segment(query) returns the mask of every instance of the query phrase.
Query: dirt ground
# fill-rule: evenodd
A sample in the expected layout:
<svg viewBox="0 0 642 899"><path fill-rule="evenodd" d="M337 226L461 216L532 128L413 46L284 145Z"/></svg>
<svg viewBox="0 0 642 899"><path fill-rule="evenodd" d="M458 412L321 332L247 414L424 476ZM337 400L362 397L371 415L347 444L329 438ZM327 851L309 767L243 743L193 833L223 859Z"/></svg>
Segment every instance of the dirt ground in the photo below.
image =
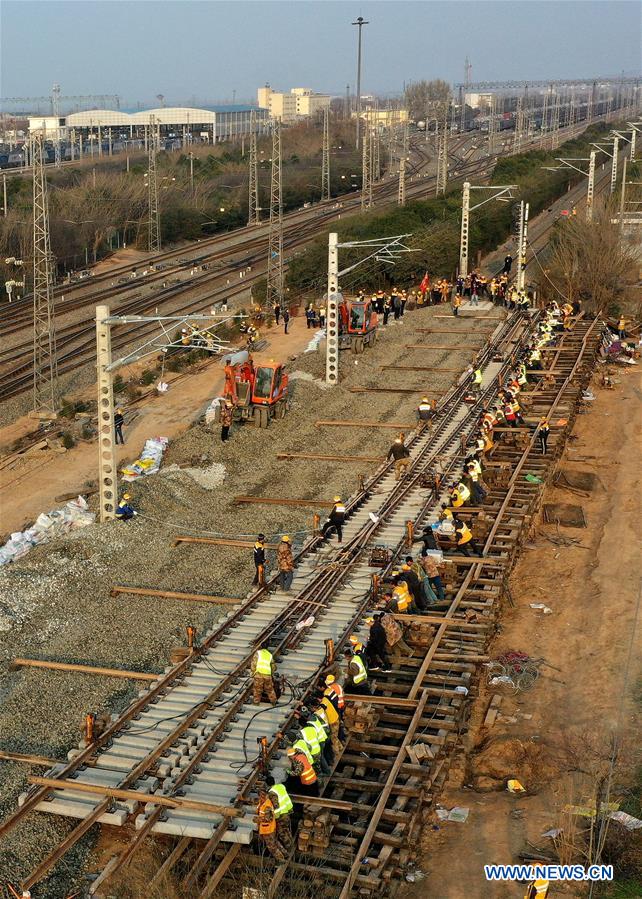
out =
<svg viewBox="0 0 642 899"><path fill-rule="evenodd" d="M642 759L642 718L640 714L642 663L642 615L639 608L642 573L639 532L641 484L640 455L641 398L639 369L616 371L620 382L612 392L593 386L596 399L579 419L559 465L565 469L593 473L598 477L589 496L579 496L553 486L546 490L545 501L582 505L588 526L585 530L561 527L558 533L581 541L581 546L561 546L550 543L545 534L557 537L557 526L536 522L534 535L509 579L515 606L504 608L500 632L491 648L492 657L513 648L549 662L533 688L523 694L504 696L496 724L486 729L482 725L493 689L482 685L473 709L471 726L440 801L444 807L465 806L471 810L466 824L434 821L425 831L422 869L428 876L403 892L409 897L490 897L504 899L524 896L524 885L489 885L484 881L483 864L520 862L518 853L529 846L555 855L552 840L541 835L551 828L564 828L563 842L570 842L573 825L586 825L587 820L563 813L565 804L586 805L595 794L595 780L576 769L593 770L596 755L608 759L611 734L620 733L624 742L612 799L627 808ZM549 895L586 895L578 885L553 884ZM528 794L514 797L504 789L507 778L518 777ZM543 603L552 609L551 615L531 609L529 603ZM623 828L612 821L613 839L622 839ZM634 891L617 895L641 895Z"/></svg>

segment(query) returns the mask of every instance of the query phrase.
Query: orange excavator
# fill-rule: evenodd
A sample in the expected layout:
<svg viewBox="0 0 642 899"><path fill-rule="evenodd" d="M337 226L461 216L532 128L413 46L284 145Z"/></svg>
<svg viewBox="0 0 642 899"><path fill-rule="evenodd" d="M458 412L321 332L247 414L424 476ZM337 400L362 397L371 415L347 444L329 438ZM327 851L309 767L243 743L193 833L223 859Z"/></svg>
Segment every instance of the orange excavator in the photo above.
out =
<svg viewBox="0 0 642 899"><path fill-rule="evenodd" d="M246 349L223 357L225 380L223 398L232 402L234 409L234 419L239 420L252 420L257 428L266 428L272 418L283 419L288 407L288 376L282 364L272 362L256 366Z"/></svg>
<svg viewBox="0 0 642 899"><path fill-rule="evenodd" d="M376 342L378 322L378 317L369 298L353 300L343 298L339 305L339 322L340 326L339 349L351 349L354 354L361 354L366 346L372 347Z"/></svg>

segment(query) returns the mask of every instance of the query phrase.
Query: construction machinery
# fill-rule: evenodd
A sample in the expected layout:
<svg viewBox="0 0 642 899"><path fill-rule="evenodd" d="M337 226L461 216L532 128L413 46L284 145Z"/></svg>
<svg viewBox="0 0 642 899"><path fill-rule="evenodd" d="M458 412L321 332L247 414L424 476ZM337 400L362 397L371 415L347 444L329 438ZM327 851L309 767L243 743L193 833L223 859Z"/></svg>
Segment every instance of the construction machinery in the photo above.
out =
<svg viewBox="0 0 642 899"><path fill-rule="evenodd" d="M279 419L284 417L288 407L288 377L283 365L272 361L256 366L246 349L222 357L225 368L225 379L223 398L232 402L234 410L234 419L241 421L251 420L257 428L266 428L272 418Z"/></svg>
<svg viewBox="0 0 642 899"><path fill-rule="evenodd" d="M372 347L376 341L378 322L378 317L370 300L361 298L353 300L344 298L339 305L339 349L349 349L356 354L361 354L366 346Z"/></svg>

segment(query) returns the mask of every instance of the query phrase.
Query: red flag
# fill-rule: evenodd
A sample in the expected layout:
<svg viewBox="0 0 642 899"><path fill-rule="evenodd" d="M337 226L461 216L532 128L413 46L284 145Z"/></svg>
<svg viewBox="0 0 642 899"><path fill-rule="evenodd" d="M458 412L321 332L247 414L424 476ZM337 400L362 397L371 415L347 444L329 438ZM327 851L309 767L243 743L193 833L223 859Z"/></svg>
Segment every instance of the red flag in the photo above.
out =
<svg viewBox="0 0 642 899"><path fill-rule="evenodd" d="M430 280L428 272L426 272L422 281L420 285L419 290L422 294L426 293L430 285Z"/></svg>

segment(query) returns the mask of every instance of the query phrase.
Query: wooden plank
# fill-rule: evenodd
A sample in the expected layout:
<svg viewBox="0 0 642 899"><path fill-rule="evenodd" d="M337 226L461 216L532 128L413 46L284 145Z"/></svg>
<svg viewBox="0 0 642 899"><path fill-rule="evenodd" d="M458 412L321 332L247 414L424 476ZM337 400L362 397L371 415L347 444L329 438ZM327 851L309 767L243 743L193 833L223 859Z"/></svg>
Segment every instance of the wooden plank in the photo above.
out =
<svg viewBox="0 0 642 899"><path fill-rule="evenodd" d="M411 423L379 422L364 420L319 420L314 423L316 427L326 426L329 427L351 427L370 428L403 429L410 430L416 427L416 422Z"/></svg>
<svg viewBox="0 0 642 899"><path fill-rule="evenodd" d="M416 614L394 613L392 617L401 622L417 622L441 625L442 624L451 627L459 627L468 628L476 630L484 630L493 624L490 620L488 624L470 623L463 619L448 618L421 614Z"/></svg>
<svg viewBox="0 0 642 899"><path fill-rule="evenodd" d="M157 885L164 876L169 873L174 865L185 852L192 841L192 837L182 837L170 854L165 860L150 882L150 887L152 888Z"/></svg>
<svg viewBox="0 0 642 899"><path fill-rule="evenodd" d="M460 311L459 315L457 316L438 314L433 317L438 318L442 318L452 320L455 318L470 320L490 320L495 321L499 324L505 321L505 319L497 316L473 314L468 315L464 314Z"/></svg>
<svg viewBox="0 0 642 899"><path fill-rule="evenodd" d="M113 586L110 590L110 596L115 596L119 594L127 594L143 596L156 597L179 600L211 603L225 605L235 605L242 601L241 598L217 596L202 594L183 593L172 591L160 590L149 588L144 588L124 586Z"/></svg>
<svg viewBox="0 0 642 899"><path fill-rule="evenodd" d="M221 862L215 870L213 874L208 880L203 890L199 895L199 899L208 899L213 893L241 849L241 843L234 843L230 848Z"/></svg>
<svg viewBox="0 0 642 899"><path fill-rule="evenodd" d="M437 350L449 350L453 351L468 350L479 350L481 346L472 344L460 345L438 345L416 344L405 345L406 349Z"/></svg>
<svg viewBox="0 0 642 899"><path fill-rule="evenodd" d="M154 681L163 675L86 665L24 658L18 657L11 664L12 668L28 667L88 674L94 674L112 677L150 681Z"/></svg>
<svg viewBox="0 0 642 899"><path fill-rule="evenodd" d="M407 371L431 371L429 372L437 371L463 373L463 367L456 368L436 366L417 366L395 365L387 365L385 366L380 366L382 371L392 370Z"/></svg>
<svg viewBox="0 0 642 899"><path fill-rule="evenodd" d="M475 333L471 333L469 329L442 329L422 328L418 328L417 331L425 333L452 334L456 334L468 336L474 336L477 334L488 335L493 333L495 329L475 329Z"/></svg>
<svg viewBox="0 0 642 899"><path fill-rule="evenodd" d="M420 386L416 388L401 388L379 387L350 387L348 391L355 393L368 393L373 392L377 393L410 394L420 394L425 391L425 387Z"/></svg>
<svg viewBox="0 0 642 899"><path fill-rule="evenodd" d="M277 505L296 506L316 508L332 508L334 504L332 501L298 499L291 499L283 497L263 497L239 495L234 497L234 503L241 504L260 504Z"/></svg>
<svg viewBox="0 0 642 899"><path fill-rule="evenodd" d="M0 760L4 760L35 765L41 765L51 767L65 762L67 760L60 760L44 756L28 754L7 752L8 751L0 751Z"/></svg>
<svg viewBox="0 0 642 899"><path fill-rule="evenodd" d="M311 453L294 453L277 453L277 459L284 460L295 460L293 459L328 461L349 463L358 462L384 462L386 457L381 456L377 457L363 456L343 455L319 454Z"/></svg>
<svg viewBox="0 0 642 899"><path fill-rule="evenodd" d="M415 708L418 701L416 700L400 698L396 699L392 697L382 696L354 694L345 694L345 701L369 703L375 705L382 705L406 708ZM417 616L405 616L401 615L396 617L409 619Z"/></svg>
<svg viewBox="0 0 642 899"><path fill-rule="evenodd" d="M228 546L246 548L254 548L254 543L250 541L237 540L229 538L198 537L194 536L175 536L172 546L181 543L198 543L221 546ZM265 544L265 548L274 550L278 548L278 544Z"/></svg>
<svg viewBox="0 0 642 899"><path fill-rule="evenodd" d="M121 789L82 782L72 778L60 779L33 775L28 778L30 783L56 790L71 790L110 798L147 803L178 809L184 808L224 815L228 817L241 817L245 814L242 809L199 801L180 797L173 797L127 789Z"/></svg>

